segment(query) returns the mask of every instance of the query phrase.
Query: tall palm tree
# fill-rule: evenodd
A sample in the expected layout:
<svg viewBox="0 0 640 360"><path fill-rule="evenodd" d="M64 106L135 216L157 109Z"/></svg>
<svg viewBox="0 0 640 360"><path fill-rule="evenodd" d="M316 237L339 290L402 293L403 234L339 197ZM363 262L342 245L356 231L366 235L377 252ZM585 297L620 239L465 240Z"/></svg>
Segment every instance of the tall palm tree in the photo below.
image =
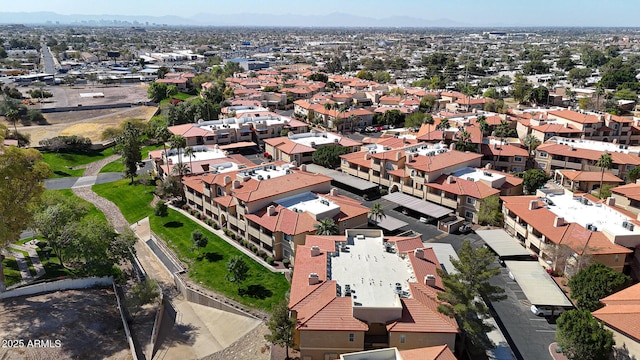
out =
<svg viewBox="0 0 640 360"><path fill-rule="evenodd" d="M173 148L177 150L178 156L178 160L179 170L183 170L182 163L182 156L181 152L186 146L186 139L184 136L180 135L173 135L170 139L170 144L171 148ZM181 171L179 174L181 181L183 176L183 175Z"/></svg>
<svg viewBox="0 0 640 360"><path fill-rule="evenodd" d="M478 115L477 121L479 125L481 131L483 135L487 134L488 132L488 124L486 120L486 116L484 115L480 115L479 117Z"/></svg>
<svg viewBox="0 0 640 360"><path fill-rule="evenodd" d="M602 197L603 178L605 167L607 170L612 168L613 166L613 161L611 155L607 152L605 151L600 157L596 163L595 165L601 168L600 186L599 189L599 197Z"/></svg>
<svg viewBox="0 0 640 360"><path fill-rule="evenodd" d="M386 213L385 215L384 210L380 203L375 203L369 211L369 219L374 221L377 224L382 218L386 218Z"/></svg>
<svg viewBox="0 0 640 360"><path fill-rule="evenodd" d="M193 173L192 158L195 157L195 152L193 148L189 146L190 147L186 147L184 151L184 155L189 157L189 168L191 173Z"/></svg>
<svg viewBox="0 0 640 360"><path fill-rule="evenodd" d="M339 232L338 227L334 220L331 218L326 218L321 220L313 226L316 228L316 234L319 235L337 235Z"/></svg>
<svg viewBox="0 0 640 360"><path fill-rule="evenodd" d="M439 123L436 127L437 130L441 130L444 131L449 128L450 124L449 123L449 119L445 117L446 118L442 118Z"/></svg>
<svg viewBox="0 0 640 360"><path fill-rule="evenodd" d="M435 121L432 115L430 114L426 114L424 120L424 124L427 124L428 126L428 130L427 139L429 139L431 128L435 123Z"/></svg>

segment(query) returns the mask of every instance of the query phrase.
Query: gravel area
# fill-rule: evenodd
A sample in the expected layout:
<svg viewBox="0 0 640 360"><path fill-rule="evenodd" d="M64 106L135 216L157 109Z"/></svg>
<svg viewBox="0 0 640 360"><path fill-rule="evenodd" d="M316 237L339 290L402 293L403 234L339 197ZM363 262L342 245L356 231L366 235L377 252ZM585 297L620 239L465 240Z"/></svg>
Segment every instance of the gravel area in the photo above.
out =
<svg viewBox="0 0 640 360"><path fill-rule="evenodd" d="M108 221L118 232L122 232L129 228L129 224L122 214L117 206L112 202L99 196L88 187L81 187L73 189L74 194L94 204L98 209L104 213Z"/></svg>
<svg viewBox="0 0 640 360"><path fill-rule="evenodd" d="M263 323L225 349L203 358L201 360L217 360L240 359L265 360L270 360L271 356L270 347L264 336L269 333L268 327Z"/></svg>
<svg viewBox="0 0 640 360"><path fill-rule="evenodd" d="M121 158L121 155L112 155L108 157L101 160L80 166L76 168L86 168L85 172L83 176L97 176L102 168L106 165Z"/></svg>

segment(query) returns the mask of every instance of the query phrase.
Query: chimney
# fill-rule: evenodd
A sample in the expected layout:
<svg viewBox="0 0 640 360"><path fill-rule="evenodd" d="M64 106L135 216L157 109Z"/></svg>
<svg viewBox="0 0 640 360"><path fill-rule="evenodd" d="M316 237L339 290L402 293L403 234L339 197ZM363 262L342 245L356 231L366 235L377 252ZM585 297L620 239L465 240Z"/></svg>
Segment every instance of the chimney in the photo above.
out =
<svg viewBox="0 0 640 360"><path fill-rule="evenodd" d="M567 128L569 128L569 123L564 123L564 127Z"/></svg>
<svg viewBox="0 0 640 360"><path fill-rule="evenodd" d="M401 159L400 158L402 157L402 152L400 151L399 150L396 154L395 160L397 161Z"/></svg>
<svg viewBox="0 0 640 360"><path fill-rule="evenodd" d="M611 207L615 206L615 198L613 197L608 197L606 200L606 205Z"/></svg>
<svg viewBox="0 0 640 360"><path fill-rule="evenodd" d="M224 177L224 184L225 186L229 184L231 181L231 177L228 175Z"/></svg>
<svg viewBox="0 0 640 360"><path fill-rule="evenodd" d="M307 170L307 166L308 165L304 164L300 166L300 170L303 172L306 172Z"/></svg>
<svg viewBox="0 0 640 360"><path fill-rule="evenodd" d="M268 216L272 216L275 215L275 206L273 205L271 205L267 207L267 212Z"/></svg>
<svg viewBox="0 0 640 360"><path fill-rule="evenodd" d="M560 227L564 225L564 218L562 217L556 216L554 220L554 227Z"/></svg>
<svg viewBox="0 0 640 360"><path fill-rule="evenodd" d="M424 249L420 248L416 248L414 251L414 256L419 259L424 259Z"/></svg>
<svg viewBox="0 0 640 360"><path fill-rule="evenodd" d="M308 277L309 286L310 285L315 285L319 283L320 283L319 276L317 273L310 273Z"/></svg>
<svg viewBox="0 0 640 360"><path fill-rule="evenodd" d="M319 246L311 246L310 253L310 254L312 257L319 256L320 254L320 250Z"/></svg>
<svg viewBox="0 0 640 360"><path fill-rule="evenodd" d="M368 151L365 151L364 154L364 158L365 160L369 160L370 159L370 155Z"/></svg>
<svg viewBox="0 0 640 360"><path fill-rule="evenodd" d="M449 146L450 151L451 150L455 150L456 143L455 145L455 143L451 143Z"/></svg>
<svg viewBox="0 0 640 360"><path fill-rule="evenodd" d="M529 210L533 210L538 208L538 201L536 198L535 200L531 200L529 204Z"/></svg>
<svg viewBox="0 0 640 360"><path fill-rule="evenodd" d="M338 196L339 194L339 190L336 188L332 188L330 191L330 195L333 196Z"/></svg>
<svg viewBox="0 0 640 360"><path fill-rule="evenodd" d="M435 287L436 285L436 277L432 274L427 274L424 279L425 286L426 285L431 287Z"/></svg>
<svg viewBox="0 0 640 360"><path fill-rule="evenodd" d="M449 175L446 180L447 185L448 184L452 184L455 183L455 180L453 176L451 175Z"/></svg>
<svg viewBox="0 0 640 360"><path fill-rule="evenodd" d="M241 185L240 180L234 180L233 183L232 187L233 189L237 189L241 188Z"/></svg>

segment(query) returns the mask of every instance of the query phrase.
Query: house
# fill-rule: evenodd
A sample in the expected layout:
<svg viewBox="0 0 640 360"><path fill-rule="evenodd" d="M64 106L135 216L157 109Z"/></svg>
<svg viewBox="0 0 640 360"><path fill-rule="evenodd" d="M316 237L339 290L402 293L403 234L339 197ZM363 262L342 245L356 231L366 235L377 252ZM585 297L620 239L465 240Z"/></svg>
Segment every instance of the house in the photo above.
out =
<svg viewBox="0 0 640 360"><path fill-rule="evenodd" d="M183 179L187 204L218 224L234 233L238 237L248 241L277 260L293 257L296 246L304 245L306 235L315 233L315 224L326 218L334 219L340 233L344 233L345 229L367 226L369 209L358 202L338 193L336 189L331 189L331 178L323 175L307 172L305 164L298 167L281 162L242 167L238 169L219 172L215 171L197 176L188 176Z"/></svg>
<svg viewBox="0 0 640 360"><path fill-rule="evenodd" d="M544 267L574 275L584 264L583 260L588 259L608 266L617 271L629 271L631 264L627 258L640 243L640 223L630 214L615 206L615 201L611 197L604 203L589 195L579 195L563 189L556 191L551 190L544 192L539 190L537 196L501 196L503 202L504 224L505 230L520 241L524 246L535 253ZM571 251L562 251L563 247Z"/></svg>
<svg viewBox="0 0 640 360"><path fill-rule="evenodd" d="M174 175L180 171L173 168L182 163L184 173L192 175L196 175L214 171L220 172L237 170L243 166L250 166L255 165L250 160L239 154L230 154L225 150L221 149L218 145L201 145L191 147L191 154L185 152L185 149L169 149L166 151L161 149L150 151L149 158L153 160L154 171L157 177L164 178L168 175Z"/></svg>
<svg viewBox="0 0 640 360"><path fill-rule="evenodd" d="M311 132L309 133L296 134L290 133L288 136L275 138L265 140L265 151L271 155L276 160L282 160L286 162L291 162L295 161L298 164L308 163L312 162L312 157L315 150L323 146L332 145L338 145L347 148L349 152L358 151L363 143L337 134L325 132Z"/></svg>
<svg viewBox="0 0 640 360"><path fill-rule="evenodd" d="M591 313L593 316L604 323L605 328L613 332L614 347L617 353L623 355L619 358L633 359L640 358L640 330L637 325L640 321L640 285L636 284L600 300L606 306Z"/></svg>
<svg viewBox="0 0 640 360"><path fill-rule="evenodd" d="M426 347L447 345L449 349L455 350L455 339L459 329L455 320L438 312L437 294L443 290L442 280L436 273L441 266L432 248L424 247L419 237L384 237L381 230L365 229L348 229L343 236L307 236L306 244L297 248L296 255L296 270L293 275L289 305L291 315L296 321L294 336L295 348L299 350L301 358L311 360L335 359L342 354L371 349L394 347L401 351Z"/></svg>
<svg viewBox="0 0 640 360"><path fill-rule="evenodd" d="M483 155L482 162L482 167L490 164L491 168L506 172L520 172L525 170L529 154L528 150L518 145L514 145L501 139L486 139L485 142L481 146L481 150Z"/></svg>
<svg viewBox="0 0 640 360"><path fill-rule="evenodd" d="M396 348L389 348L370 350L345 354L341 354L339 360L368 360L372 359L379 360L456 360L456 358L447 345L442 345L436 346L404 350L399 350Z"/></svg>
<svg viewBox="0 0 640 360"><path fill-rule="evenodd" d="M600 180L604 186L617 186L623 184L625 181L609 172L593 171L562 170L557 169L553 175L553 179L562 186L572 191L590 192L599 188L600 184Z"/></svg>

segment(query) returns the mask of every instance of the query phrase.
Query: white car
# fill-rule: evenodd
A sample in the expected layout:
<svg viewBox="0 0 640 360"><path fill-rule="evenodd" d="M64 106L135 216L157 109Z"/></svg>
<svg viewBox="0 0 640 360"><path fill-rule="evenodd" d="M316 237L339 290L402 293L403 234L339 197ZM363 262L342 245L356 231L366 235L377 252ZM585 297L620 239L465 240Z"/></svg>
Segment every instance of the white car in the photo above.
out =
<svg viewBox="0 0 640 360"><path fill-rule="evenodd" d="M531 309L530 307L531 312L537 316L542 316L546 317L551 316L558 316L567 310L568 309L562 308L564 307L548 306L541 306L531 305Z"/></svg>

